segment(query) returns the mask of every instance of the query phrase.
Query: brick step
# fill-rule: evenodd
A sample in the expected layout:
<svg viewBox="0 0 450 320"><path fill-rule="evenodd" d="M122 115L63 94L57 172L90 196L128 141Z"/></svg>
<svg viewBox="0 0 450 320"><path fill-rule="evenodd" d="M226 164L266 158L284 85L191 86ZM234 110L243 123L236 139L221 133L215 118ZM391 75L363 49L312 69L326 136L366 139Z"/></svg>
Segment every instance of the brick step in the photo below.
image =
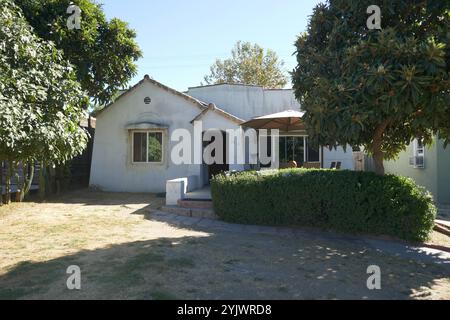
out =
<svg viewBox="0 0 450 320"><path fill-rule="evenodd" d="M178 206L182 208L195 209L211 209L213 208L213 204L211 200L195 199L182 199L177 201Z"/></svg>
<svg viewBox="0 0 450 320"><path fill-rule="evenodd" d="M450 237L450 229L446 224L436 223L434 229L434 230L446 235Z"/></svg>

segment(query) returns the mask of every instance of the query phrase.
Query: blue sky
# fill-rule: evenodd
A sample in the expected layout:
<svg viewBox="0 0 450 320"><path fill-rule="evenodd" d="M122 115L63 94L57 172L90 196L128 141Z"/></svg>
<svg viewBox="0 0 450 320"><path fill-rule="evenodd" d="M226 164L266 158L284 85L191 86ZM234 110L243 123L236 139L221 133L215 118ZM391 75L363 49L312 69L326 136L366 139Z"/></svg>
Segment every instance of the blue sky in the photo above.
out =
<svg viewBox="0 0 450 320"><path fill-rule="evenodd" d="M137 41L144 55L138 62L138 74L129 84L134 84L146 74L175 89L183 91L189 87L199 85L204 75L209 73L209 68L217 58L223 59L229 57L231 49L238 40L249 41L274 50L285 63L286 70L291 70L295 67L294 45L297 35L306 30L307 22L313 8L321 0L237 0L219 1L193 0L189 1L175 0L102 0L103 8L108 18L117 17L129 23L131 28L137 31Z"/></svg>

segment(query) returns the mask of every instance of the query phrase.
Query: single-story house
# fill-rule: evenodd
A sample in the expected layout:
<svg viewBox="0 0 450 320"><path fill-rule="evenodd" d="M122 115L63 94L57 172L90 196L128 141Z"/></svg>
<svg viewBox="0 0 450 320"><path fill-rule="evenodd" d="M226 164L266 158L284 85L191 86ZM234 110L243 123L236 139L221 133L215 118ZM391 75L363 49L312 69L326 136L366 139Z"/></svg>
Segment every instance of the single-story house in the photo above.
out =
<svg viewBox="0 0 450 320"><path fill-rule="evenodd" d="M194 142L198 142L204 148L202 133L210 129L217 129L224 132L230 129L239 129L243 123L257 117L289 110L301 111L301 105L297 102L291 89L272 90L258 86L226 84L203 86L189 88L187 92L180 92L154 80L146 75L141 81L122 94L112 103L96 114L96 130L90 178L90 185L106 191L121 192L150 192L161 193L166 191L167 180L188 179L188 189L193 190L208 184L211 175L220 171L241 171L255 167L248 164L229 160L225 157L224 164L187 163L175 164L171 156L172 149L178 144L171 138L175 131L181 129L192 134ZM280 158L284 161L296 161L299 166L309 164L318 167L329 168L332 162L339 163L342 169L353 169L353 160L352 147L345 150L341 147L331 150L327 148L312 146L305 131L280 132L279 145ZM195 132L194 127L201 121L202 132Z"/></svg>

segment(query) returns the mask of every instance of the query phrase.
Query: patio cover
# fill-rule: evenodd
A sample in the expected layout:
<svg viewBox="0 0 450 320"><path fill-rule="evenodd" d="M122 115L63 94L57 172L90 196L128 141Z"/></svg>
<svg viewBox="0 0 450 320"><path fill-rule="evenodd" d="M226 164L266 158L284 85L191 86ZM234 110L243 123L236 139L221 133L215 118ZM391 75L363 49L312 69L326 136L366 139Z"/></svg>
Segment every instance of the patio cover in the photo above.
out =
<svg viewBox="0 0 450 320"><path fill-rule="evenodd" d="M281 112L272 114L252 119L242 124L242 126L257 129L278 129L281 131L286 132L298 130L305 130L305 126L302 120L304 113L299 111L291 110Z"/></svg>

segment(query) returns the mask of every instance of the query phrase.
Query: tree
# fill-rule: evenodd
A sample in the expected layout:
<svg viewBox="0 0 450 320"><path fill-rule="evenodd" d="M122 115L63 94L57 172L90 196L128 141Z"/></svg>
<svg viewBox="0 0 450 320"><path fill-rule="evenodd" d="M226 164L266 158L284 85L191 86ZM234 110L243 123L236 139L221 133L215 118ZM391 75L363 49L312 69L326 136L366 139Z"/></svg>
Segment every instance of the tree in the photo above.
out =
<svg viewBox="0 0 450 320"><path fill-rule="evenodd" d="M204 77L205 84L216 84L225 83L238 84L257 85L269 88L283 88L287 82L287 77L283 70L284 62L278 58L275 52L269 49L265 51L260 45L238 41L231 53L232 57L223 61L217 59L210 69L210 74Z"/></svg>
<svg viewBox="0 0 450 320"><path fill-rule="evenodd" d="M15 0L16 4L22 9L27 20L34 29L38 36L45 40L54 42L57 48L64 52L64 58L75 66L77 77L82 87L97 104L105 104L109 102L116 91L124 87L137 72L136 62L142 54L135 40L136 34L134 30L130 29L126 23L116 18L107 21L100 5L91 0L78 0L75 4L81 8L81 29L68 30L67 21L70 15L66 13L71 1L69 0Z"/></svg>
<svg viewBox="0 0 450 320"><path fill-rule="evenodd" d="M373 1L363 0L335 0L315 7L306 33L300 35L296 43L298 64L292 75L296 97L301 102L310 134L318 139L324 145L344 145L363 146L373 155L376 173L384 174L383 160L395 158L416 137L423 138L426 144L431 144L434 135L438 135L447 145L450 141L450 129L449 32L449 1L389 0L377 1L382 13L381 24L382 30L369 30L366 23L369 16L366 11Z"/></svg>
<svg viewBox="0 0 450 320"><path fill-rule="evenodd" d="M81 106L86 104L87 97L81 89L72 66L63 59L63 53L55 48L53 43L44 41L35 35L19 9L12 0L0 0L1 9L0 16L0 159L6 160L9 168L6 181L7 191L7 201L9 201L10 185L12 172L17 170L18 163L29 164L33 169L35 161L39 161L42 175L46 167L65 162L84 151L87 141L87 133L79 126L80 120L86 116ZM29 188L33 175L32 168L24 181L18 181L18 187L22 192L21 199Z"/></svg>

